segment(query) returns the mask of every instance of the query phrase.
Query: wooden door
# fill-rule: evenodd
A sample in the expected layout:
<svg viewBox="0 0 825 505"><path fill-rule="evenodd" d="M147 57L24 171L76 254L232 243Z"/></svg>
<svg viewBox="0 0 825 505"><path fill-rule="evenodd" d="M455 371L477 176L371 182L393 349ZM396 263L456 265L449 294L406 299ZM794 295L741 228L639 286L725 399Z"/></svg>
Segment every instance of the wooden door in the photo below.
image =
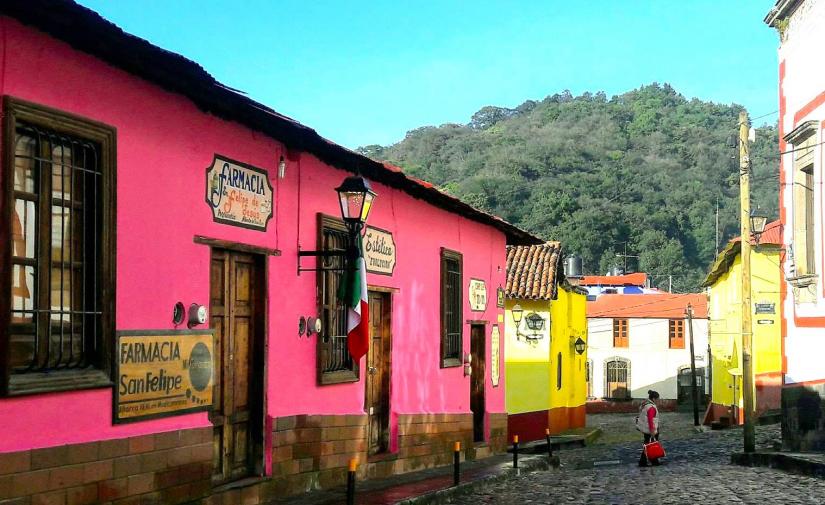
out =
<svg viewBox="0 0 825 505"><path fill-rule="evenodd" d="M484 440L485 400L485 385L486 363L485 355L486 341L486 329L484 325L471 325L471 399L470 404L473 415L473 425L474 441L479 442Z"/></svg>
<svg viewBox="0 0 825 505"><path fill-rule="evenodd" d="M390 297L388 293L370 291L368 296L370 325L370 342L367 360L366 393L366 411L368 415L368 425L369 455L375 454L387 451L389 447L390 380L391 348L391 316Z"/></svg>
<svg viewBox="0 0 825 505"><path fill-rule="evenodd" d="M212 253L210 280L210 303L211 325L214 330L219 361L216 366L214 405L210 418L214 426L214 458L213 483L224 483L260 473L262 467L263 413L263 364L264 318L263 261L254 255L215 249Z"/></svg>

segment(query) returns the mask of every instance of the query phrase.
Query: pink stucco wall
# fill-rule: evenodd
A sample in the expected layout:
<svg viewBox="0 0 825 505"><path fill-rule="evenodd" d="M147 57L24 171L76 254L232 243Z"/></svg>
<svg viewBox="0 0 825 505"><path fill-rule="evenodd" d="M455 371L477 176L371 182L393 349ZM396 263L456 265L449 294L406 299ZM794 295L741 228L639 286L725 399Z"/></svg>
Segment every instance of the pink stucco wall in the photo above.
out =
<svg viewBox="0 0 825 505"><path fill-rule="evenodd" d="M171 329L171 310L176 302L209 304L209 248L192 242L195 234L280 249L283 255L269 258L269 299L267 415L364 413L364 382L320 387L316 385L315 340L297 336L298 316L317 314L314 273L297 274L297 248L315 249L317 212L339 215L334 189L347 173L327 166L306 152L288 164L285 180L274 176L278 158L286 152L283 144L244 127L200 112L191 102L114 68L11 19L0 17L4 46L0 52L0 95L12 95L117 127L118 158L117 269L117 330ZM494 325L503 310L495 307L495 288L504 284L505 237L497 230L432 207L399 191L375 184L378 196L369 224L392 231L397 245L397 264L393 277L369 274L368 284L396 288L393 295L391 405L393 417L403 413L469 412L469 380L460 368L439 368L439 253L442 246L464 253L465 319L487 320ZM209 425L206 413L114 426L111 421L111 390L106 389L0 399L0 452L112 438ZM204 200L205 170L216 153L266 169L275 190L275 214L265 233L215 223ZM471 312L466 299L466 285L471 277L487 280L489 302L486 312ZM504 376L498 388L490 387L490 355L488 326L487 412L504 412ZM469 326L465 324L464 351L469 352Z"/></svg>

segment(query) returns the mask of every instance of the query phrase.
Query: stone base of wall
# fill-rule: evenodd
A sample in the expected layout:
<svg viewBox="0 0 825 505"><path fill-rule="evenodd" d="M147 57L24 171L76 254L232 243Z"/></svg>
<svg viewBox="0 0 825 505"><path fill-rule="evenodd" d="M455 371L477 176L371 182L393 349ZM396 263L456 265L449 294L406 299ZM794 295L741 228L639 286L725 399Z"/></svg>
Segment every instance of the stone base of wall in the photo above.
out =
<svg viewBox="0 0 825 505"><path fill-rule="evenodd" d="M782 434L783 450L792 452L825 451L825 400L825 384L813 384L811 385L786 385L782 390L781 396L782 404Z"/></svg>
<svg viewBox="0 0 825 505"><path fill-rule="evenodd" d="M313 490L345 485L349 459L358 459L358 479L373 479L445 465L452 464L454 443L460 440L464 459L473 459L506 451L506 414L489 414L490 437L488 444L473 444L472 414L402 414L398 416L397 450L371 456L367 456L367 415L330 416L326 415L306 415L282 417L275 420L273 442L273 474L271 488L264 494L275 496L289 496Z"/></svg>
<svg viewBox="0 0 825 505"><path fill-rule="evenodd" d="M211 427L112 440L0 454L0 504L9 505L81 505L103 503L129 505L174 504L195 500L210 494L213 450Z"/></svg>
<svg viewBox="0 0 825 505"><path fill-rule="evenodd" d="M512 440L513 435L518 435L520 442L526 442L545 439L546 429L550 427L550 434L555 435L572 428L580 428L585 426L585 404L575 407L561 407L545 410L508 415L508 440Z"/></svg>
<svg viewBox="0 0 825 505"><path fill-rule="evenodd" d="M358 459L358 480L380 478L452 463L454 442L462 441L463 460L484 457L506 451L507 414L489 414L490 437L487 443L473 443L472 414L417 414L398 416L397 451L367 457L367 415L316 416L303 415L278 418L273 421L272 476L250 479L241 486L213 487L211 483L213 449L211 428L178 431L123 439L0 454L0 505L82 505L103 503L115 505L174 505L182 503L201 503L207 505L260 503L313 490L345 485L349 459Z"/></svg>

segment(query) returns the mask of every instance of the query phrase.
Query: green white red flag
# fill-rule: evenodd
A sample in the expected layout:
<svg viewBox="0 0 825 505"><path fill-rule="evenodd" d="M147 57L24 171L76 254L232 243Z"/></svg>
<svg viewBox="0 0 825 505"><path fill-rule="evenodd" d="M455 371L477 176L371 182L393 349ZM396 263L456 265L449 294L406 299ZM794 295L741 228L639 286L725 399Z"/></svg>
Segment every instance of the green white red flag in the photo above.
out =
<svg viewBox="0 0 825 505"><path fill-rule="evenodd" d="M367 354L369 346L369 309L367 295L366 268L359 236L358 257L356 261L356 268L349 272L347 296L346 301L348 307L347 330L347 339L348 349L353 359L357 362L363 356Z"/></svg>

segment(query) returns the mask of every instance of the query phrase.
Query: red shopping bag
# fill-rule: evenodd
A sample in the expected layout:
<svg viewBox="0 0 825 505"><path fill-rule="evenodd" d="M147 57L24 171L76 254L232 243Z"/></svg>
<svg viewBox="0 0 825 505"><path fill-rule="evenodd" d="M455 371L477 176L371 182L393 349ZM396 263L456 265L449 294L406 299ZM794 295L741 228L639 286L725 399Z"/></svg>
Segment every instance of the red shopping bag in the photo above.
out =
<svg viewBox="0 0 825 505"><path fill-rule="evenodd" d="M645 455L648 460L655 460L661 458L665 456L665 452L662 446L659 441L654 441L644 445L644 449Z"/></svg>

